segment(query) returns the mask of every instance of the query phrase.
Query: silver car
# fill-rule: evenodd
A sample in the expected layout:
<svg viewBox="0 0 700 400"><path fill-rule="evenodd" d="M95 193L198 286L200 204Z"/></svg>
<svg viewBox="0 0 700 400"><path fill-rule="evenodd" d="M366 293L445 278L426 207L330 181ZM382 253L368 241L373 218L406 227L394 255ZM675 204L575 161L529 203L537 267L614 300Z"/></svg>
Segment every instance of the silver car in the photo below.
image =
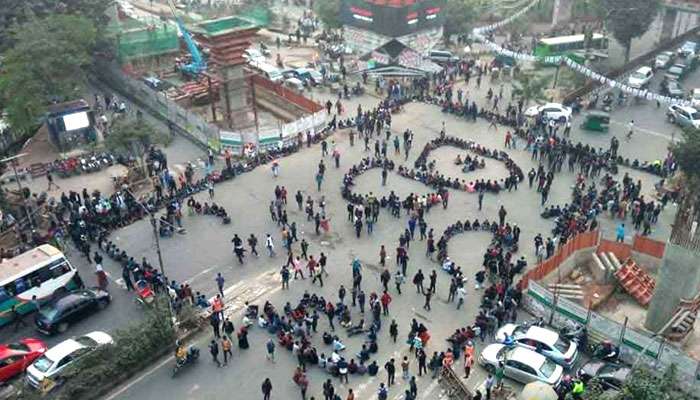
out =
<svg viewBox="0 0 700 400"><path fill-rule="evenodd" d="M516 346L510 347L500 344L492 344L484 348L478 358L479 364L492 374L495 371L499 363L503 363L505 376L522 383L526 384L535 381L540 381L555 386L559 384L563 374L563 368L540 354L528 349Z"/></svg>
<svg viewBox="0 0 700 400"><path fill-rule="evenodd" d="M497 331L495 338L497 342L502 343L506 341L506 334L518 346L527 348L536 352L567 368L571 367L575 362L578 355L577 343L561 337L558 333L548 329L537 326L529 326L513 324L506 324Z"/></svg>

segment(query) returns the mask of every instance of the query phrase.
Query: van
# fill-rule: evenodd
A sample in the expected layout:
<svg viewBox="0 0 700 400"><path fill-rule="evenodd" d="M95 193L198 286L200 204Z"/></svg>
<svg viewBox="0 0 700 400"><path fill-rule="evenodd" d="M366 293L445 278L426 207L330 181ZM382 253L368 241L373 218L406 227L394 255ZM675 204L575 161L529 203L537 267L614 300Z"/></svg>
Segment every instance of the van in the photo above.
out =
<svg viewBox="0 0 700 400"><path fill-rule="evenodd" d="M274 82L279 82L283 80L283 75L281 70L272 65L262 62L254 62L250 64L252 68L256 70L260 74L264 76L268 79Z"/></svg>
<svg viewBox="0 0 700 400"><path fill-rule="evenodd" d="M438 63L443 63L454 62L459 61L459 57L454 56L452 52L445 50L432 50L428 52L427 58L431 60Z"/></svg>

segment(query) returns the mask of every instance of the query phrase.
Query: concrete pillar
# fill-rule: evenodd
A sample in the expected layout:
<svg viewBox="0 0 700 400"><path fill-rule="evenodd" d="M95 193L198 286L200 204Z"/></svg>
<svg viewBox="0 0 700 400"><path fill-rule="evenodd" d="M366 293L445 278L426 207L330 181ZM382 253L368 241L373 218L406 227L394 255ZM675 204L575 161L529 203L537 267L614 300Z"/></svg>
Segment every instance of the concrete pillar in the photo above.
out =
<svg viewBox="0 0 700 400"><path fill-rule="evenodd" d="M229 128L234 129L250 126L252 122L248 114L251 105L248 104L249 98L249 89L244 74L244 69L242 65L235 65L237 66L221 67L221 73L224 83L222 90L225 114L230 120Z"/></svg>
<svg viewBox="0 0 700 400"><path fill-rule="evenodd" d="M560 24L569 22L571 20L574 1L572 0L555 0L553 10L552 22L552 26L556 26Z"/></svg>
<svg viewBox="0 0 700 400"><path fill-rule="evenodd" d="M698 253L667 241L663 258L656 282L656 286L646 316L645 327L653 332L658 332L672 317L679 303L681 298L690 299L696 296L700 287L700 268L698 268Z"/></svg>

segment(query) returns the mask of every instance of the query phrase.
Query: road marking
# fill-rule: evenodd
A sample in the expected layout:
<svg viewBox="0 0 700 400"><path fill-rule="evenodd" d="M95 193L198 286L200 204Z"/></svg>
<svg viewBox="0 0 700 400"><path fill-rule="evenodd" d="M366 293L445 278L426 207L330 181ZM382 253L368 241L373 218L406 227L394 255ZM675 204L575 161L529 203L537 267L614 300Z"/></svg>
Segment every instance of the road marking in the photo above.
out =
<svg viewBox="0 0 700 400"><path fill-rule="evenodd" d="M272 295L282 289L280 284L281 278L276 271L270 271L259 275L254 278L239 282L224 290L225 307L224 312L227 317L243 309L245 302L254 302L264 295ZM150 375L167 364L174 361L174 356L170 355L165 359L133 380L130 381L105 398L105 400L112 400L118 397ZM276 283L275 287L269 288L269 283ZM240 292L234 294L239 288ZM230 294L230 299L226 300Z"/></svg>
<svg viewBox="0 0 700 400"><path fill-rule="evenodd" d="M139 376L135 379L131 381L126 385L122 387L115 392L105 398L105 400L112 400L119 396L144 379L168 363L174 360L174 356L170 354L170 356L149 370Z"/></svg>
<svg viewBox="0 0 700 400"><path fill-rule="evenodd" d="M636 127L635 125L634 131L643 133L663 138L672 141L680 141L679 135L674 135L670 136L666 134L658 132L644 128ZM627 127L628 123L619 122L615 120L611 120L611 123L615 125ZM674 129L675 131L675 126Z"/></svg>
<svg viewBox="0 0 700 400"><path fill-rule="evenodd" d="M216 266L212 266L211 268L207 268L192 276L191 277L184 281L184 283L188 283L188 284L195 280L199 277L213 270L214 269L219 268Z"/></svg>

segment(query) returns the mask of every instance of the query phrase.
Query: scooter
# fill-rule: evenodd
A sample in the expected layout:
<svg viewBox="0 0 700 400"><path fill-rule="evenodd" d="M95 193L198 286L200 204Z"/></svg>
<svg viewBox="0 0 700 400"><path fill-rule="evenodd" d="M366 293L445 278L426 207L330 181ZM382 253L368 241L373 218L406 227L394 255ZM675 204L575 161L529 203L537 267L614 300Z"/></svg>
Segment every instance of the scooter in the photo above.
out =
<svg viewBox="0 0 700 400"><path fill-rule="evenodd" d="M183 368L187 366L195 363L199 357L200 350L196 346L190 345L187 350L187 354L183 360L176 360L172 373L173 379L179 371Z"/></svg>

